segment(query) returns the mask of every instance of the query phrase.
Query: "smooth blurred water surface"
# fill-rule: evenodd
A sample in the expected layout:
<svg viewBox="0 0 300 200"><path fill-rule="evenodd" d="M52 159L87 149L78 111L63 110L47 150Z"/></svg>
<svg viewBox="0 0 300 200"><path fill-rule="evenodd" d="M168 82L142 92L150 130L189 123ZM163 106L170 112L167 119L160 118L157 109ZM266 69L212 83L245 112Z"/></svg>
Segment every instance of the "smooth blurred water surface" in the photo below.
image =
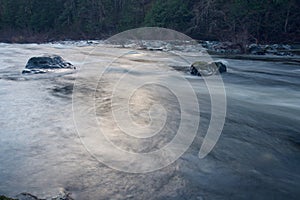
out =
<svg viewBox="0 0 300 200"><path fill-rule="evenodd" d="M300 66L278 62L227 60L230 66L228 72L222 75L226 90L228 105L225 126L221 137L214 150L205 158L201 160L197 156L211 116L210 101L206 86L200 77L192 77L182 69L181 73L193 86L198 97L201 114L200 127L195 141L186 153L177 161L164 169L146 174L129 174L111 169L94 159L85 149L78 137L73 119L72 106L72 91L74 80L78 81L83 102L91 94L95 92L89 85L98 80L96 74L117 57L130 50L101 46L95 51L93 46L83 46L51 44L38 45L34 44L0 44L0 194L11 196L24 192L28 192L43 197L55 196L62 187L69 191L75 199L298 199L300 182ZM133 54L130 61L122 59L109 70L99 84L96 93L96 115L107 117L107 129L114 143L126 149L142 152L160 148L169 142L173 137L179 122L180 108L175 96L166 89L155 86L146 86L134 94L130 104L133 115L133 120L142 125L149 122L147 106L157 103L165 106L168 121L162 133L148 140L131 140L120 134L120 130L109 120L110 107L109 98L113 85L132 63L141 67L129 72L133 78L151 76L168 80L174 69L168 66L183 66L187 64L168 53L141 51ZM30 57L45 54L58 54L79 68L83 74L80 80L76 80L76 73L69 71L37 75L22 75L21 71ZM142 67L144 63L151 64L161 72ZM180 82L172 80L171 84L180 86ZM156 118L164 120L164 115L157 115ZM86 70L85 65L95 66ZM191 54L191 60L199 59ZM130 86L133 81L127 83L130 91Z"/></svg>

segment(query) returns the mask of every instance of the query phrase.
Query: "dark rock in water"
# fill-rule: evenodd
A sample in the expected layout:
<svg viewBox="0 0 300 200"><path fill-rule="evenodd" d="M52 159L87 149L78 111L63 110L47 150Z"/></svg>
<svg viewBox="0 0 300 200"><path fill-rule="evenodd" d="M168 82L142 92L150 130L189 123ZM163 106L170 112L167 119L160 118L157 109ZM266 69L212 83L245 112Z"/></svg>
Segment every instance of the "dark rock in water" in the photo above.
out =
<svg viewBox="0 0 300 200"><path fill-rule="evenodd" d="M240 54L244 53L245 50L242 44L238 43L228 42L208 41L202 41L201 43L202 47L206 48L209 52L219 54Z"/></svg>
<svg viewBox="0 0 300 200"><path fill-rule="evenodd" d="M259 55L265 55L265 53L266 53L264 48L262 46L255 44L251 44L250 46L249 44L248 51L250 54Z"/></svg>
<svg viewBox="0 0 300 200"><path fill-rule="evenodd" d="M71 194L65 191L61 191L61 192L58 196L50 198L45 199L41 199L29 193L22 193L18 195L17 196L17 200L74 200L71 196ZM10 200L9 198L8 200Z"/></svg>
<svg viewBox="0 0 300 200"><path fill-rule="evenodd" d="M214 51L216 51L218 53L222 53L229 54L227 53L234 54L239 54L243 52L243 51L240 45L235 43L227 42L222 42L215 44L213 47Z"/></svg>
<svg viewBox="0 0 300 200"><path fill-rule="evenodd" d="M210 63L199 61L201 62L196 62L192 64L190 68L190 72L192 75L201 76L209 76L214 75L219 73L223 73L227 72L227 68L228 64L224 61L218 61L208 62Z"/></svg>
<svg viewBox="0 0 300 200"><path fill-rule="evenodd" d="M271 55L286 56L290 56L294 55L291 52L291 46L287 45L280 45L276 44L270 45L266 45L253 44L249 45L247 49L248 53L256 55L263 55L267 54Z"/></svg>
<svg viewBox="0 0 300 200"><path fill-rule="evenodd" d="M41 73L45 73L49 71L49 70L62 69L76 69L71 63L67 62L61 57L56 55L52 55L52 56L33 57L29 59L29 60L25 68L22 73L24 74L29 73L34 73L32 74Z"/></svg>
<svg viewBox="0 0 300 200"><path fill-rule="evenodd" d="M227 72L227 67L228 65L226 61L226 63L223 61L216 61L218 62L213 62L217 65L219 73L223 73Z"/></svg>
<svg viewBox="0 0 300 200"><path fill-rule="evenodd" d="M292 49L290 45L281 45L275 44L271 46L275 49L276 49L275 55L284 56L293 56L292 52L291 51Z"/></svg>
<svg viewBox="0 0 300 200"><path fill-rule="evenodd" d="M31 194L27 193L23 193L18 195L17 196L18 200L41 200L39 198Z"/></svg>
<svg viewBox="0 0 300 200"><path fill-rule="evenodd" d="M241 54L246 53L256 55L264 55L269 54L267 55L287 56L293 56L292 49L293 48L289 45L277 44L268 45L256 44L244 45L246 44L228 42L208 41L202 41L201 43L203 47L207 49L209 53L222 54Z"/></svg>

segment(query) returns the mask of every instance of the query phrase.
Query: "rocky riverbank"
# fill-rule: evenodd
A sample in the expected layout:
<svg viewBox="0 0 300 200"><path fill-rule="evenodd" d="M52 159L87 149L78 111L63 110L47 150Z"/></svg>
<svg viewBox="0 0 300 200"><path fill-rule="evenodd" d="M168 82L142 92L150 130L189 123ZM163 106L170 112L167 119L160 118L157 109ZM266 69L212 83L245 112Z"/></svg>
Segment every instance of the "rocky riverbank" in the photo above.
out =
<svg viewBox="0 0 300 200"><path fill-rule="evenodd" d="M207 41L199 41L199 42L203 47L207 49L209 53L214 54L220 54L222 55L227 54L234 55L239 54L260 55L267 55L286 56L292 56L295 54L299 54L299 50L296 45L282 44L253 44L243 45L235 43L229 42Z"/></svg>

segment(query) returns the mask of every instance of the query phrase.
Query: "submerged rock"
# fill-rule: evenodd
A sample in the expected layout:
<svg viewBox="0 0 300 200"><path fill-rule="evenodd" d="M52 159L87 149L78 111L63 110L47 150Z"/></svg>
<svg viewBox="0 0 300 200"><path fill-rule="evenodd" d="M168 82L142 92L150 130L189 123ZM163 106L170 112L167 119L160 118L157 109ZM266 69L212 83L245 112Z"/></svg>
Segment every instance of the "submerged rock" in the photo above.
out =
<svg viewBox="0 0 300 200"><path fill-rule="evenodd" d="M201 76L209 76L214 75L219 73L223 73L227 72L227 67L228 65L226 61L220 61L206 62L200 61L192 64L190 68L190 72L192 75Z"/></svg>
<svg viewBox="0 0 300 200"><path fill-rule="evenodd" d="M22 73L24 74L29 73L35 73L33 74L40 73L45 73L49 71L49 70L62 69L76 69L72 64L66 61L61 57L56 55L50 55L52 56L33 57L29 59L25 68Z"/></svg>

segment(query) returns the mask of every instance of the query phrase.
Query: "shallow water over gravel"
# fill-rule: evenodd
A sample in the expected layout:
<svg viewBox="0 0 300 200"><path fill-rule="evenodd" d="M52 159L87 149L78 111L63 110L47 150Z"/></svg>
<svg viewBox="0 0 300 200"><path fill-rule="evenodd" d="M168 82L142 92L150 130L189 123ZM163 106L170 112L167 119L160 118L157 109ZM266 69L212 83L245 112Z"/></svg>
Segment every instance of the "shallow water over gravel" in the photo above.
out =
<svg viewBox="0 0 300 200"><path fill-rule="evenodd" d="M205 159L199 159L198 155L211 115L209 94L202 78L190 76L186 71L188 64L173 54L120 48L114 48L103 45L98 46L96 52L94 46L82 46L54 44L0 44L0 193L12 197L23 192L28 192L41 197L55 196L63 188L72 193L73 199L298 199L300 182L300 66L274 62L233 60L227 59L229 66L228 73L222 75L226 90L228 103L226 121L221 137L214 149ZM72 105L72 90L75 79L77 83L77 95L82 101L77 110L85 109L84 104L91 94L95 94L96 116L104 117L107 121L105 129L113 142L124 149L142 152L159 149L172 139L180 121L180 109L176 96L166 89L158 86L146 86L133 95L130 103L133 120L139 124L149 124L148 108L155 103L163 105L168 115L166 124L161 133L149 140L133 140L121 134L120 130L111 121L111 109L109 101L114 84L125 72L133 79L123 86L129 90L134 84L135 78L142 79L150 76L156 79L170 80L170 84L180 86L180 82L170 78L174 72L180 73L191 83L198 98L201 117L198 134L190 148L181 158L171 165L158 171L145 174L132 174L114 170L99 162L87 152L78 136L73 118ZM45 54L57 54L78 67L78 72L71 71L59 71L54 73L35 75L21 75L28 58ZM124 54L129 55L116 61L99 82L99 72L103 71L114 59ZM189 61L198 60L194 53L183 53ZM125 91L117 96L121 100L126 93ZM158 122L167 116L157 115ZM133 70L128 70L133 65L139 66ZM97 88L90 87L97 81ZM119 103L115 102L114 106L118 109ZM80 123L89 123L83 119ZM189 96L183 100L189 101ZM81 76L76 78L79 71Z"/></svg>

